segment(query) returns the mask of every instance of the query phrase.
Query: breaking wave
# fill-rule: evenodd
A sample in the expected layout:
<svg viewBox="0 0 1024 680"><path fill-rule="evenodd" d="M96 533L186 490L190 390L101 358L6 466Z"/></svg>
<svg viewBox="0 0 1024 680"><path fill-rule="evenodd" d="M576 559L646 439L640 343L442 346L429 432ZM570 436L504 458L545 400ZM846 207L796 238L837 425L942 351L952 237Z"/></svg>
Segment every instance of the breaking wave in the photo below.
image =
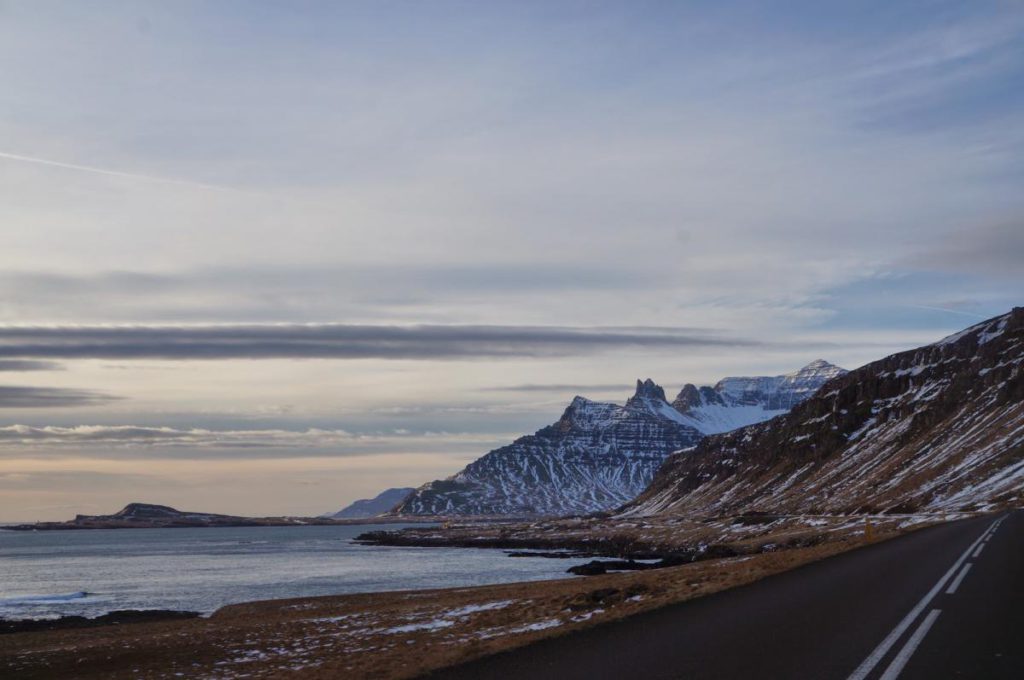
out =
<svg viewBox="0 0 1024 680"><path fill-rule="evenodd" d="M6 597L0 597L0 607L15 607L19 605L58 604L59 603L83 599L91 595L86 591L74 591L76 592L54 594L36 595L25 595Z"/></svg>

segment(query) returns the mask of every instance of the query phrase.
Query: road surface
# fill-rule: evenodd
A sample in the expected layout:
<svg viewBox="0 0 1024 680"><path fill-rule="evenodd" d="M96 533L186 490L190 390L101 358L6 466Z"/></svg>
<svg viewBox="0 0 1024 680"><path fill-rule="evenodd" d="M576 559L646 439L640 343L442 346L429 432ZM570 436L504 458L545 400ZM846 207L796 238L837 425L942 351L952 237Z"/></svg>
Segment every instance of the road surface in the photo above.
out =
<svg viewBox="0 0 1024 680"><path fill-rule="evenodd" d="M818 562L742 587L549 640L433 673L429 678L448 680L536 680L684 678L688 679L895 680L958 678L977 680L1024 678L1024 510L933 527Z"/></svg>

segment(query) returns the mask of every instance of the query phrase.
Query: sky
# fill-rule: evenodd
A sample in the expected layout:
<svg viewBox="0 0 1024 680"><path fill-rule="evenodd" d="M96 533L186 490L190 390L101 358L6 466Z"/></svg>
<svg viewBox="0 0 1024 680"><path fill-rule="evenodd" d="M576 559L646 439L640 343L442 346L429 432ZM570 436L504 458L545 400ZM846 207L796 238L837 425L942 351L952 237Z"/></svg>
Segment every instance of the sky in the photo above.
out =
<svg viewBox="0 0 1024 680"><path fill-rule="evenodd" d="M728 375L775 375L823 358L848 368L928 342L1023 303L1024 293L1024 5L1020 2L339 2L68 2L0 1L0 521L46 520L112 512L133 501L245 515L318 515L393 486L413 486L452 474L478 455L556 420L574 394L621 403L637 378L654 378L673 396L684 383L712 383Z"/></svg>

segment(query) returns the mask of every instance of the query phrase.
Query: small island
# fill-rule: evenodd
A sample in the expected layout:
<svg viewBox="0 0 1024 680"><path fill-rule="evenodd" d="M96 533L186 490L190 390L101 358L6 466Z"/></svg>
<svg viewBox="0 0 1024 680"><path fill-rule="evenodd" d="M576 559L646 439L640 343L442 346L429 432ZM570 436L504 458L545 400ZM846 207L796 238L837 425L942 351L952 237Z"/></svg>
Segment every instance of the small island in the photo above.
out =
<svg viewBox="0 0 1024 680"><path fill-rule="evenodd" d="M200 512L181 511L168 506L133 502L126 505L122 510L110 515L77 515L74 519L61 522L40 522L6 526L1 529L20 531L111 529L194 528L225 527L298 526L321 525L348 525L368 523L368 519L336 519L321 517L246 517ZM384 518L373 518L372 523L388 523L396 520Z"/></svg>

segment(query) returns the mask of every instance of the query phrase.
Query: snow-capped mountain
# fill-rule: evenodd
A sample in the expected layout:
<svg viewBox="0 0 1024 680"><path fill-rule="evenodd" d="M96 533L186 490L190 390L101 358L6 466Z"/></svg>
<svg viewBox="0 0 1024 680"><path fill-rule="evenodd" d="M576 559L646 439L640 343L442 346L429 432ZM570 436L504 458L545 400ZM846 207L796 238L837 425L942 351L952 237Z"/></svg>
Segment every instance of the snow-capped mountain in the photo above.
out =
<svg viewBox="0 0 1024 680"><path fill-rule="evenodd" d="M709 402L687 403L682 410L667 401L664 390L651 380L637 381L635 394L622 406L593 401L577 396L556 423L485 455L449 479L433 481L417 489L390 514L431 515L568 515L610 510L630 501L645 488L670 452L694 446L708 432L721 430L727 422L743 426L785 412L786 405L810 396L814 386L843 370L821 361L791 375L766 378L727 378L713 387L699 388L707 393ZM699 389L689 384L682 394Z"/></svg>
<svg viewBox="0 0 1024 680"><path fill-rule="evenodd" d="M382 492L372 499L363 499L357 500L337 512L322 515L322 517L334 519L356 519L374 517L386 513L406 498L415 489L402 487L403 488L391 488Z"/></svg>
<svg viewBox="0 0 1024 680"><path fill-rule="evenodd" d="M725 378L712 387L686 384L672 403L673 408L685 417L680 422L691 426L706 434L716 434L770 419L787 412L797 404L811 396L827 381L847 372L843 369L823 360L816 360L796 372L772 377L735 377Z"/></svg>
<svg viewBox="0 0 1024 680"><path fill-rule="evenodd" d="M635 402L646 389L660 389L649 381L638 384L637 395L625 406L591 401L577 396L556 423L483 456L449 479L431 482L419 488L396 509L396 514L431 515L564 515L591 512L616 507L631 499L649 483L656 469L671 451L694 445L701 436L698 431L649 410L650 401ZM670 405L661 398L665 409L671 411Z"/></svg>
<svg viewBox="0 0 1024 680"><path fill-rule="evenodd" d="M742 512L792 513L978 510L1024 503L1024 307L966 329L935 344L890 356L833 379L819 392L783 416L761 424L704 439L694 450L677 452L667 460L648 489L622 512L628 515L669 514L718 515Z"/></svg>

